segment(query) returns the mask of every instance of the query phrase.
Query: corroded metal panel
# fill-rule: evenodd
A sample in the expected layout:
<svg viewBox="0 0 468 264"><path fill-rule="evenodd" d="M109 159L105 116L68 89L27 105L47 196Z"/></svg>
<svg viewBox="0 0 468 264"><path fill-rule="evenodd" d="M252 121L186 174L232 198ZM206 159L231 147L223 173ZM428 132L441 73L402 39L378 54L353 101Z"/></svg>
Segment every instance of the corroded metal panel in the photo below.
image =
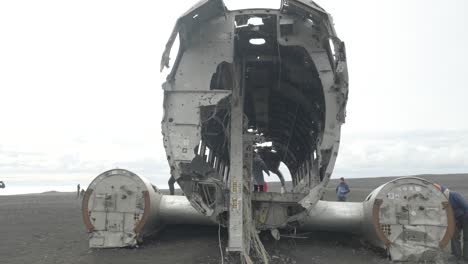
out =
<svg viewBox="0 0 468 264"><path fill-rule="evenodd" d="M238 155L243 155L241 150L227 148L237 139L231 135L241 134L242 126L231 127L232 119L244 115L248 121L244 126L264 136L265 141L269 141L276 156L288 166L293 178L293 192L307 194L300 203L305 208L310 208L318 201L332 173L338 150L341 125L344 121L348 85L344 44L337 38L330 16L315 3L304 1L283 1L280 10L260 9L230 11L219 7L224 6L221 1L203 1L183 15L178 21L170 38L162 59L162 66L169 65L169 53L176 36L179 35L180 45L178 55L163 87L165 95L164 107L165 111L162 126L165 147L172 176L179 184L194 207L202 213L215 219L232 205L223 194L226 189L232 194L232 186L230 177L241 163L235 161ZM197 155L202 157L216 172L210 175L198 176L190 172ZM241 112L234 114L231 93L236 84L244 84L242 99L245 103ZM244 61L241 74L233 74L234 61ZM228 219L220 219L220 224L226 224ZM217 202L211 201L214 196L218 197ZM220 179L223 183L212 185Z"/></svg>
<svg viewBox="0 0 468 264"><path fill-rule="evenodd" d="M168 41L161 62L162 67L169 66L169 56L172 45L178 35L180 43L179 51L164 85L164 116L162 122L162 130L165 148L172 178L180 185L185 195L196 210L222 225L229 227L229 249L242 249L243 234L246 229L243 225L251 222L259 229L279 228L306 218L308 209L312 208L322 195L332 173L338 152L341 126L344 122L348 88L345 48L336 35L330 16L315 3L304 1L283 1L280 9L226 10L222 1L212 0L199 3L179 18ZM249 206L251 197L250 166L246 159L253 149L262 154L276 175L281 161L287 166L292 176L294 197L301 197L301 201L284 201L295 204L288 207L281 204L275 205L275 209L267 213L262 213L268 202L256 201L252 213ZM265 218L262 223L247 219L258 216ZM249 141L251 136L262 138L262 141ZM263 147L266 142L271 145Z"/></svg>
<svg viewBox="0 0 468 264"><path fill-rule="evenodd" d="M151 233L155 232L160 224L158 213L159 204L162 195L147 180L136 175L126 170L118 169L114 169L101 174L93 180L85 194L82 208L83 220L87 229L90 234L90 247L97 247L101 248L114 247L135 246L139 239Z"/></svg>
<svg viewBox="0 0 468 264"><path fill-rule="evenodd" d="M440 255L453 231L454 222L453 222L451 209L446 198L431 182L419 178L407 177L391 181L377 188L361 203L319 201L309 212L308 216L303 223L302 228L312 230L336 231L353 233L362 235L370 242L375 245L386 249L393 260L398 261L431 261Z"/></svg>
<svg viewBox="0 0 468 264"><path fill-rule="evenodd" d="M233 251L241 251L244 247L244 210L249 209L244 207L244 200L246 197L244 193L244 138L244 117L243 113L244 99L242 95L242 82L236 82L233 87L231 101L230 141L230 168L231 166L229 181L229 231L228 250ZM236 63L234 76L239 75L242 68L242 63Z"/></svg>
<svg viewBox="0 0 468 264"><path fill-rule="evenodd" d="M374 243L387 248L393 260L404 261L414 260L423 261L432 260L446 244L446 239L453 230L453 219L451 219L450 207L447 207L447 198L430 182L419 178L408 177L397 179L383 185L370 194L363 203L365 213L363 231L367 238Z"/></svg>

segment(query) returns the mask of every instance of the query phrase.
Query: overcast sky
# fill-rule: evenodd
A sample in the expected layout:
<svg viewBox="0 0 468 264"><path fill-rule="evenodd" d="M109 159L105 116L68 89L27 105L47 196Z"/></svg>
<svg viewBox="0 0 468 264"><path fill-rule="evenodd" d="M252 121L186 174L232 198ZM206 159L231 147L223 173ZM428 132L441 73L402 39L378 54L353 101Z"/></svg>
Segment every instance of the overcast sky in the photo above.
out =
<svg viewBox="0 0 468 264"><path fill-rule="evenodd" d="M115 1L89 0L75 1L61 0L29 1L0 1L0 179L18 188L34 185L62 186L85 185L102 171L116 167L128 169L148 178L158 186L165 186L169 175L160 128L163 95L160 84L168 72L159 73L160 56L177 17L196 1ZM466 84L468 73L468 0L431 1L427 0L324 0L316 2L333 15L337 33L346 43L350 82L347 123L342 128L343 134L334 177L360 177L406 175L412 174L468 172L468 88ZM279 1L232 1L225 1L229 9L247 7L279 7Z"/></svg>

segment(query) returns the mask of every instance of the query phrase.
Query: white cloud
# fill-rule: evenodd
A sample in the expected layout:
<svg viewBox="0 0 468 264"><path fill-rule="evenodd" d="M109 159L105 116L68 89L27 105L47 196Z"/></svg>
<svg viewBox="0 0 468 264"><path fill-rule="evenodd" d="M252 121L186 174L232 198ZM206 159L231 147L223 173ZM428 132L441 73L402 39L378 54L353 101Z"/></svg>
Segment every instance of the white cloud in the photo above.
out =
<svg viewBox="0 0 468 264"><path fill-rule="evenodd" d="M359 177L392 176L409 175L429 173L458 173L468 171L468 161L466 158L468 155L468 131L412 131L414 132L372 133L344 133L342 137L340 150L335 170L334 177Z"/></svg>
<svg viewBox="0 0 468 264"><path fill-rule="evenodd" d="M169 171L163 147L158 143L152 140L146 142L145 138L135 139L130 135L128 140L113 139L93 141L79 140L60 142L55 148L35 147L36 152L32 153L13 151L4 146L0 146L0 178L7 176L10 182L17 182L35 184L43 182L54 182L62 184L66 184L83 181L88 182L105 170L116 168L123 168L131 170L140 175L149 178L153 183L165 185L169 176Z"/></svg>
<svg viewBox="0 0 468 264"><path fill-rule="evenodd" d="M127 168L149 178L157 185L165 185L169 172L162 143L160 127L163 94L160 85L165 76L159 73L159 59L176 19L197 1L176 0L172 1L137 1L86 0L75 2L56 0L26 1L0 1L0 150L0 178L20 182L52 182L58 185L67 182L88 181L103 171L115 167ZM468 58L467 17L465 13L468 1L458 0L445 1L443 5L436 1L419 0L409 1L399 0L373 1L326 0L317 2L333 15L338 34L346 43L349 63L350 91L347 122L343 128L344 132L335 175L356 176L401 175L414 173L467 171L467 136L468 122L463 122L468 111L466 82L467 68L463 64ZM260 6L277 7L281 1L230 1L225 4L231 9ZM456 132L432 131L436 128L451 129ZM427 132L408 132L409 129Z"/></svg>

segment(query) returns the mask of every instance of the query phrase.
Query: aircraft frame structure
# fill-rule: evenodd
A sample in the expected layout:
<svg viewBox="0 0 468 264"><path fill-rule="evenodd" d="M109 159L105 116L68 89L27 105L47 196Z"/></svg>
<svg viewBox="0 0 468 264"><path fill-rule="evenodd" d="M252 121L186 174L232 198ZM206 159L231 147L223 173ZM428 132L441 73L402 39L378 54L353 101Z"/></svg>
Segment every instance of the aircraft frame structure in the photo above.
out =
<svg viewBox="0 0 468 264"><path fill-rule="evenodd" d="M452 213L446 198L430 182L416 178L405 178L394 180L376 189L361 203L339 203L320 200L332 174L339 149L341 126L345 121L348 93L348 76L345 44L337 37L331 16L313 1L299 0L283 0L279 9L227 10L222 0L202 0L178 19L164 51L161 62L161 71L166 66L171 68L163 87L164 93L163 139L172 178L179 184L184 196L164 196L148 181L127 170L116 169L102 173L89 186L83 201L83 220L90 235L90 247L100 248L134 246L146 236L159 230L166 224L217 224L226 227L229 233L227 251L239 253L245 262L268 262L268 257L256 231L263 230L278 234L280 230L294 230L298 229L352 232L360 234L373 244L387 249L393 260L431 260L447 245L454 228ZM277 170L281 161L290 171L293 186L286 193L268 192L253 192L252 164L255 153L261 156L272 172ZM174 62L170 65L171 49L178 38L179 46Z"/></svg>

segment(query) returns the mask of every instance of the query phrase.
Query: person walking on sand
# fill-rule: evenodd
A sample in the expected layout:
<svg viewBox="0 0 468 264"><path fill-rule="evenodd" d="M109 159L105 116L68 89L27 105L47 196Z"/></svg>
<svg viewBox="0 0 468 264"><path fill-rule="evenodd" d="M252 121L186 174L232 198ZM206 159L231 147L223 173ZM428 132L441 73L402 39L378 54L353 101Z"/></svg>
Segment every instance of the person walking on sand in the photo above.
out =
<svg viewBox="0 0 468 264"><path fill-rule="evenodd" d="M343 177L340 178L340 182L339 184L336 188L336 193L338 201L343 202L347 201L346 200L346 197L347 195L350 191L349 187L345 182Z"/></svg>
<svg viewBox="0 0 468 264"><path fill-rule="evenodd" d="M77 200L80 196L80 188L81 190L80 185L79 183L77 186L77 194L76 198Z"/></svg>
<svg viewBox="0 0 468 264"><path fill-rule="evenodd" d="M468 261L468 204L460 193L454 191L450 191L446 186L442 186L434 183L434 184L444 195L448 200L452 208L455 221L455 231L451 241L451 250L453 254L457 260L461 260L463 258L464 261ZM461 237L463 233L463 247L462 249Z"/></svg>

